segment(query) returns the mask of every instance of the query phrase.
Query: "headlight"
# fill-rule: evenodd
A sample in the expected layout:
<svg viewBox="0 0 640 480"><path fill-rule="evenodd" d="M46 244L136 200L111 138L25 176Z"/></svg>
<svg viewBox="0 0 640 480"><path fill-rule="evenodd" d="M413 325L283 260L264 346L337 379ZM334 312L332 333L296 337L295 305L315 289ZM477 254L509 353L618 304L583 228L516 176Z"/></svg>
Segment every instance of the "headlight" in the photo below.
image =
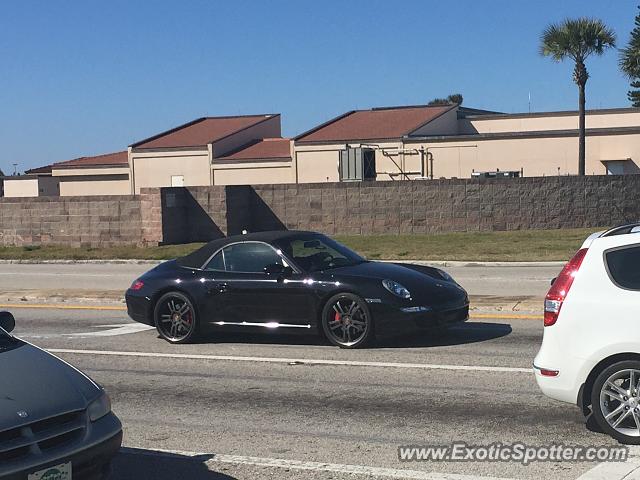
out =
<svg viewBox="0 0 640 480"><path fill-rule="evenodd" d="M410 292L405 287L398 283L392 280L386 279L382 281L383 286L389 291L398 297L407 299L411 297Z"/></svg>
<svg viewBox="0 0 640 480"><path fill-rule="evenodd" d="M91 421L94 422L105 416L111 412L111 404L110 399L106 392L102 392L102 394L97 399L90 403L88 409L87 408L88 415Z"/></svg>
<svg viewBox="0 0 640 480"><path fill-rule="evenodd" d="M442 277L442 279L448 282L455 282L453 278L446 272L442 270L438 269L436 269L441 277Z"/></svg>

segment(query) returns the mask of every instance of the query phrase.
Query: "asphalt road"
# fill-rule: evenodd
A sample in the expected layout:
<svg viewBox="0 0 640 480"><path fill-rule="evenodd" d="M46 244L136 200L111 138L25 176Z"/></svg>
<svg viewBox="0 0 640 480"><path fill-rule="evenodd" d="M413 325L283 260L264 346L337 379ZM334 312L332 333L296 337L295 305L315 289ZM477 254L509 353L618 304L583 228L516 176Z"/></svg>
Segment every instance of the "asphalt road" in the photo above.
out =
<svg viewBox="0 0 640 480"><path fill-rule="evenodd" d="M56 290L117 291L122 292L140 275L152 266L147 264L0 264L0 292L36 290ZM548 292L550 279L558 275L560 267L538 266L510 266L506 267L494 266L468 266L464 267L444 267L471 295L493 295L509 297L522 297L527 296L542 297Z"/></svg>
<svg viewBox="0 0 640 480"><path fill-rule="evenodd" d="M539 392L529 368L541 340L542 326L538 320L499 320L471 321L440 337L394 339L365 350L347 351L329 346L315 338L276 335L214 336L197 345L172 346L157 338L154 330L141 330L120 312L34 309L14 309L17 320L16 334L47 349L68 350L58 355L90 374L111 393L114 409L125 425L125 447L115 462L115 479L197 479L308 479L411 478L460 480L479 477L574 479L596 466L591 463L536 463L525 466L518 463L463 462L399 462L397 455L399 445L440 445L458 441L481 445L522 442L532 445L547 445L551 442L592 446L616 444L607 436L588 430L578 408L549 400Z"/></svg>

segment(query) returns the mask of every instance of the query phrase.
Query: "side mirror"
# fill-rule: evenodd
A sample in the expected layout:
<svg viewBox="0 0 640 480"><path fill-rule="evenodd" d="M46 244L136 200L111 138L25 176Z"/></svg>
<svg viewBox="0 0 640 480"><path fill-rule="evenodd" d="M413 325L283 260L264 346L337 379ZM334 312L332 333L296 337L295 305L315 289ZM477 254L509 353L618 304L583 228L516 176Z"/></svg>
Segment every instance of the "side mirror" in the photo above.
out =
<svg viewBox="0 0 640 480"><path fill-rule="evenodd" d="M551 286L553 286L553 285L557 279L557 278L558 277L554 278L550 281Z"/></svg>
<svg viewBox="0 0 640 480"><path fill-rule="evenodd" d="M270 276L288 277L294 272L290 267L279 264L269 264L264 269L264 273Z"/></svg>
<svg viewBox="0 0 640 480"><path fill-rule="evenodd" d="M0 327L8 333L12 332L15 327L15 319L13 315L9 312L5 311L0 311Z"/></svg>

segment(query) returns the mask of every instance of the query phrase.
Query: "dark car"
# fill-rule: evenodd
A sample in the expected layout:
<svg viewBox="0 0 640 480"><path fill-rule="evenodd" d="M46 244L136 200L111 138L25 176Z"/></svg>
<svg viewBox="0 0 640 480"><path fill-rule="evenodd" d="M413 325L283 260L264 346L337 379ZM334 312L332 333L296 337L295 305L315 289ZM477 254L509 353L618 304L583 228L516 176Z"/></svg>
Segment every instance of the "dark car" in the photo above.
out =
<svg viewBox="0 0 640 480"><path fill-rule="evenodd" d="M108 475L110 462L119 450L122 440L122 426L117 417L112 413L109 398L103 389L78 370L51 354L19 339L10 334L16 324L13 316L7 312L0 312L0 363L2 370L0 377L0 480L42 480L101 479Z"/></svg>
<svg viewBox="0 0 640 480"><path fill-rule="evenodd" d="M325 235L313 232L277 231L234 236L212 241L190 255L163 263L146 273L134 282L126 293L128 313L132 319L156 327L163 338L172 343L192 342L205 327L225 329L272 329L321 333L334 344L344 348L353 348L365 345L376 335L401 332L407 329L426 329L446 326L468 320L468 295L449 275L438 269L426 266L368 261Z"/></svg>

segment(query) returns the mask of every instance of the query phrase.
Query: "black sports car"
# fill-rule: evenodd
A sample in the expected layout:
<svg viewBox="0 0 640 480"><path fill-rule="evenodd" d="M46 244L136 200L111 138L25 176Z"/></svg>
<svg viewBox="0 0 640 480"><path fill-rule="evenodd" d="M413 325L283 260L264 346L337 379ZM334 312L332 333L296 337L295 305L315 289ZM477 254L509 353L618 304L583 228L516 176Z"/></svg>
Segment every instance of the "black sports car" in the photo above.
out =
<svg viewBox="0 0 640 480"><path fill-rule="evenodd" d="M256 233L214 240L187 256L160 264L133 282L126 294L128 313L132 319L156 327L162 337L172 343L186 343L192 341L207 327L227 329L280 329L286 331L318 332L334 344L344 348L356 348L364 345L376 335L399 332L408 328L429 329L467 320L469 303L467 292L442 270L425 266L368 261L339 243L320 233L295 231L276 231Z"/></svg>

